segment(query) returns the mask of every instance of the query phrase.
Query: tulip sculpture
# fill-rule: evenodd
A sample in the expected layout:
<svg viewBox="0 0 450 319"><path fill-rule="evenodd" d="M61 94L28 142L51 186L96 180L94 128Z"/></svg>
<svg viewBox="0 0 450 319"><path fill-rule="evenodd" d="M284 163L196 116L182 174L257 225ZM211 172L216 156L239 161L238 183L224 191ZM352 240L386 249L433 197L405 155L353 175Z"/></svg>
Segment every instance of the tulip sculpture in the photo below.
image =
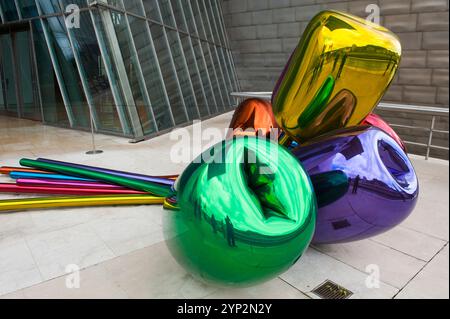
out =
<svg viewBox="0 0 450 319"><path fill-rule="evenodd" d="M0 210L61 207L133 204L162 204L169 209L165 217L166 241L174 258L192 274L206 281L223 285L252 285L275 277L297 262L312 241L318 244L330 244L365 239L393 228L407 218L414 208L418 197L418 180L401 139L387 123L372 113L390 85L399 66L401 55L401 46L396 36L387 29L350 15L332 11L324 11L315 16L308 26L276 85L271 103L257 99L245 100L237 109L230 126L234 131L227 139L200 155L177 179L173 176L156 177L45 159L32 160L24 159L19 163L27 168L2 168L0 172L18 178L16 186L3 185L3 190L16 191L50 193L57 190L61 194L99 194L95 196L42 198L0 202ZM283 130L281 144L268 138L274 130ZM289 148L284 147L288 139L295 141Z"/></svg>

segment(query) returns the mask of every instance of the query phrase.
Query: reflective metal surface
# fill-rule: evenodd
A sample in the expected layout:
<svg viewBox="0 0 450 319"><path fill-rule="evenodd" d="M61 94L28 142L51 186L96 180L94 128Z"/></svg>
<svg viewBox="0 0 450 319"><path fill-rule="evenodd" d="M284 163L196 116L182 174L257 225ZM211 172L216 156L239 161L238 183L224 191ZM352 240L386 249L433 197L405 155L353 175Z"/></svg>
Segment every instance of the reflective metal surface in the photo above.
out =
<svg viewBox="0 0 450 319"><path fill-rule="evenodd" d="M8 175L13 179L48 179L55 180L76 181L92 181L92 179L81 178L77 177L58 174L41 173L17 172L13 171Z"/></svg>
<svg viewBox="0 0 450 319"><path fill-rule="evenodd" d="M32 173L49 174L48 172L26 168L12 167L2 166L4 167L0 167L0 174L9 175L10 175L11 172L23 172Z"/></svg>
<svg viewBox="0 0 450 319"><path fill-rule="evenodd" d="M302 163L311 177L317 197L319 207L316 230L313 242L317 244L325 244L356 241L380 234L397 226L411 214L417 202L419 191L418 179L409 158L395 140L378 128L364 126L335 131L315 139L292 151Z"/></svg>
<svg viewBox="0 0 450 319"><path fill-rule="evenodd" d="M22 159L19 163L23 166L45 170L84 178L92 178L93 180L111 183L137 190L142 191L158 196L164 197L173 195L173 191L171 186L133 179L123 177L105 173L99 172L92 170L73 167L61 164L56 164L27 159ZM42 177L46 179L46 176Z"/></svg>
<svg viewBox="0 0 450 319"><path fill-rule="evenodd" d="M50 187L56 187L63 188L61 187L74 188L85 188L100 189L123 190L128 189L121 186L96 182L68 181L61 180L39 179L18 179L16 181L17 185L35 187L39 186Z"/></svg>
<svg viewBox="0 0 450 319"><path fill-rule="evenodd" d="M393 79L398 68L401 56L401 46L397 37L387 29L351 15L332 11L324 11L315 16L309 24L298 46L283 73L273 94L272 102L275 116L280 127L300 143L314 137L336 129L358 125L370 114L384 95Z"/></svg>
<svg viewBox="0 0 450 319"><path fill-rule="evenodd" d="M157 183L159 184L172 186L175 182L171 179L158 177L126 172L96 167L78 164L72 163L53 160L51 159L39 158L38 161L53 164L61 164L70 167L83 169L87 169L91 171L103 173L121 177L134 179L152 183Z"/></svg>
<svg viewBox="0 0 450 319"><path fill-rule="evenodd" d="M274 130L279 128L274 117L271 104L267 101L255 98L244 100L237 108L230 125L230 127L233 131L233 136L262 136L269 137Z"/></svg>
<svg viewBox="0 0 450 319"><path fill-rule="evenodd" d="M375 114L371 113L363 122L362 125L367 125L376 127L382 130L392 137L402 148L402 149L406 151L406 147L403 141L402 140L392 127L379 116Z"/></svg>
<svg viewBox="0 0 450 319"><path fill-rule="evenodd" d="M75 195L80 196L103 195L116 195L135 194L139 194L143 195L147 194L145 192L127 189L107 189L101 188L97 189L93 188L75 187L66 187L44 186L27 186L14 184L0 183L0 193L27 194L37 194L60 195Z"/></svg>
<svg viewBox="0 0 450 319"><path fill-rule="evenodd" d="M284 148L270 141L253 137L239 137L219 144L207 151L186 169L176 183L177 196L179 211L167 212L165 223L166 239L171 252L178 262L194 275L208 282L224 285L250 285L270 279L285 271L296 262L308 246L313 235L317 208L310 179L298 161Z"/></svg>
<svg viewBox="0 0 450 319"><path fill-rule="evenodd" d="M86 207L126 205L139 205L162 204L165 199L147 195L123 195L119 196L98 196L76 197L65 197L43 198L36 198L13 200L0 200L0 212L11 211L19 211L35 209L57 208L72 207Z"/></svg>

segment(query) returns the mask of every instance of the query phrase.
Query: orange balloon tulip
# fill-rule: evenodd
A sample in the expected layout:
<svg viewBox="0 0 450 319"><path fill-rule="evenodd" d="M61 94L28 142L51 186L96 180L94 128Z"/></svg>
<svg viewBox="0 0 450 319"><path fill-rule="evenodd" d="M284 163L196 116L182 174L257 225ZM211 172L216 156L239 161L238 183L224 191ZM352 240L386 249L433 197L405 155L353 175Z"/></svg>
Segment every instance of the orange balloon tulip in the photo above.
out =
<svg viewBox="0 0 450 319"><path fill-rule="evenodd" d="M278 127L272 110L272 106L270 102L256 98L248 99L241 103L236 110L230 125L230 127L233 131L232 136L249 136L270 137L271 133L275 133L278 137Z"/></svg>

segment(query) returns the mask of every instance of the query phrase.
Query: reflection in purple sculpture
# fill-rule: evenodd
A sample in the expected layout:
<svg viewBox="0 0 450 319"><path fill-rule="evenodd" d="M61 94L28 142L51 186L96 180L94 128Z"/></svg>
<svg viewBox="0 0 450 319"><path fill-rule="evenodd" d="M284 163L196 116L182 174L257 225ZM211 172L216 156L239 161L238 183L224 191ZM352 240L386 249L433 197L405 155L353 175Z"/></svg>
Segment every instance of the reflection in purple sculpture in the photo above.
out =
<svg viewBox="0 0 450 319"><path fill-rule="evenodd" d="M318 244L329 244L355 241L365 239L387 231L398 225L410 215L417 202L419 190L418 181L413 166L404 151L397 142L384 132L374 127L362 126L332 132L310 141L293 151L311 176L317 197L319 207L316 231L313 243Z"/></svg>

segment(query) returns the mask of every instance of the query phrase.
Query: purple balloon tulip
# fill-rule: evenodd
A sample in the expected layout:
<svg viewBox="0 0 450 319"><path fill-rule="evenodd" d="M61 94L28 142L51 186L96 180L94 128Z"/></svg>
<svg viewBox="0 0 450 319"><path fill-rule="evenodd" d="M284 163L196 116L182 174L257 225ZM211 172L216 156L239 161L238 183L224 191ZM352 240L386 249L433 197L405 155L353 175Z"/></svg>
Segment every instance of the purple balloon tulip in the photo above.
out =
<svg viewBox="0 0 450 319"><path fill-rule="evenodd" d="M329 244L355 241L368 238L387 231L395 227L405 220L413 211L418 200L419 188L417 176L409 159L404 151L388 134L374 127L364 126L335 131L317 138L292 151L302 163L311 176L317 197L319 207L316 231L313 243L318 244Z"/></svg>

